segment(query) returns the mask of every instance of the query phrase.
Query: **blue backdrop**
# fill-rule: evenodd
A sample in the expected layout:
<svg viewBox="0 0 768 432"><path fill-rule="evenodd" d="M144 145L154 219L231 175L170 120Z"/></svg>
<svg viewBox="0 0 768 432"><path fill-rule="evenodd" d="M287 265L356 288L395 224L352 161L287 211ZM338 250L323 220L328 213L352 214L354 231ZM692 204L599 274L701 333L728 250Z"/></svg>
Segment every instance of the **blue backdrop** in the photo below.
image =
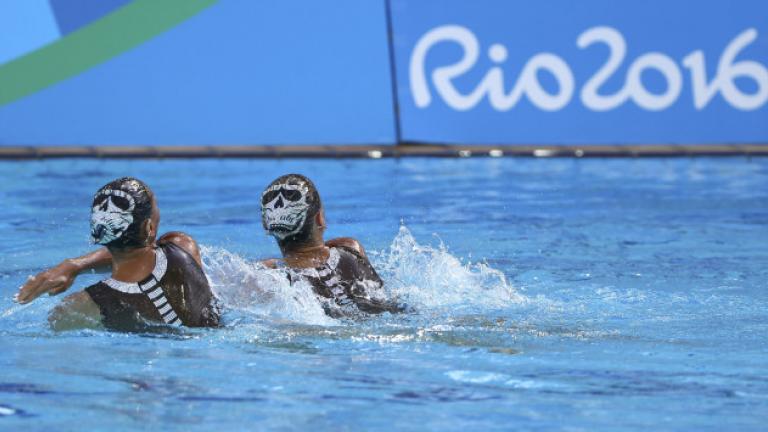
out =
<svg viewBox="0 0 768 432"><path fill-rule="evenodd" d="M135 46L125 47L72 75L47 74L33 90L16 90L21 73L9 74L10 66L63 41L72 41L125 10L174 9L148 0L0 0L0 145L67 145L391 144L397 141L396 125L400 122L401 140L466 144L578 144L739 143L768 142L768 1L762 0L581 0L541 0L534 2L499 0L390 0L393 44L388 45L387 0L166 0L201 5L198 11ZM43 69L57 70L69 57L49 56L45 67L23 69L32 76ZM102 47L86 44L97 58ZM150 25L135 13L136 26ZM394 80L399 116L395 119Z"/></svg>
<svg viewBox="0 0 768 432"><path fill-rule="evenodd" d="M152 39L93 68L23 98L0 107L0 144L80 145L113 144L171 145L260 144L321 144L394 143L394 117L384 1L376 0L334 0L332 8L327 2L308 0L259 1L247 0L220 0L186 21ZM80 7L88 3L52 1L49 13L56 12L62 35L80 23L71 17L78 12L58 13L62 6L75 5ZM1 0L16 5L15 11L29 10L31 0ZM41 0L33 0L39 9Z"/></svg>
<svg viewBox="0 0 768 432"><path fill-rule="evenodd" d="M539 0L535 2L495 0L392 0L402 137L407 140L455 143L704 143L768 142L768 3L764 0L654 0L632 1L598 0Z"/></svg>

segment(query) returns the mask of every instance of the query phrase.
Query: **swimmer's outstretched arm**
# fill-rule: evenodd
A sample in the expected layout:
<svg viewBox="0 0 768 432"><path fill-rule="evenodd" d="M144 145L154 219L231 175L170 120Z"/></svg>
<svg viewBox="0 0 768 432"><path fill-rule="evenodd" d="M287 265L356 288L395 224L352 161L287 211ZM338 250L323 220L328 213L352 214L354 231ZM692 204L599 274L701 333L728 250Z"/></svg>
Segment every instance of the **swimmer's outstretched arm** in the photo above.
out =
<svg viewBox="0 0 768 432"><path fill-rule="evenodd" d="M112 256L106 248L102 248L96 251L77 258L67 259L53 268L48 269L29 278L16 295L15 300L19 303L23 304L31 302L42 294L57 295L69 289L78 275L86 271L93 270L101 272L107 272L111 266L112 260Z"/></svg>
<svg viewBox="0 0 768 432"><path fill-rule="evenodd" d="M99 272L108 272L112 264L112 256L106 247L77 258L67 259L58 265L29 278L16 295L15 300L19 303L24 304L32 301L43 294L58 295L69 289L78 275L84 272L92 270ZM169 232L158 238L158 243L174 243L192 256L198 264L202 266L200 251L198 245L192 237L182 232Z"/></svg>

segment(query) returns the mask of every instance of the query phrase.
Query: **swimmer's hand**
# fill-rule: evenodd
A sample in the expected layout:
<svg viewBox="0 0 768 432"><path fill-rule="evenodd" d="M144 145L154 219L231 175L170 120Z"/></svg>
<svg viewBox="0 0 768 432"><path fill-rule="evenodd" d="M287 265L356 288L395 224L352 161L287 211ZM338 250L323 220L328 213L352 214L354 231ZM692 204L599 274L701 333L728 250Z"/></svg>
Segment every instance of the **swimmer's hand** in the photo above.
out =
<svg viewBox="0 0 768 432"><path fill-rule="evenodd" d="M73 283L79 272L79 267L71 260L66 260L57 266L42 272L34 276L29 277L27 281L20 289L14 298L18 303L23 304L28 303L45 293L53 296L65 292Z"/></svg>

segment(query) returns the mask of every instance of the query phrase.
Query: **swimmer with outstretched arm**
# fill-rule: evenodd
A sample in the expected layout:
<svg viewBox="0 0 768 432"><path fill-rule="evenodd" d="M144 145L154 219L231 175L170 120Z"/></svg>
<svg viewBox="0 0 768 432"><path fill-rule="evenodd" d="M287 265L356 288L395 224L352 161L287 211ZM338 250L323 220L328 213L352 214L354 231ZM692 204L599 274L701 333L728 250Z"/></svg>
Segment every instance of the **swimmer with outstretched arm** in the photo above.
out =
<svg viewBox="0 0 768 432"><path fill-rule="evenodd" d="M265 230L276 239L283 258L263 261L265 265L272 268L285 268L291 283L301 280L308 282L316 294L329 300L324 305L326 313L332 316L340 316L354 314L350 306L365 313L402 312L403 306L383 298L383 282L369 261L362 245L354 238L338 238L324 242L323 235L326 228L326 220L319 194L314 184L307 178L298 174L288 174L275 179L262 193L262 222Z"/></svg>
<svg viewBox="0 0 768 432"><path fill-rule="evenodd" d="M57 266L30 278L15 297L19 303L28 303L44 293L55 295L66 291L73 283L77 275L85 271L111 268L111 277L66 297L50 314L49 321L55 330L97 326L123 330L138 330L146 328L148 323L202 327L214 327L219 325L219 309L204 273L198 245L189 235L179 232L169 232L156 240L160 219L160 214L154 194L149 187L138 179L128 177L116 180L99 189L93 200L91 215L91 235L93 242L106 247L82 257L66 260Z"/></svg>

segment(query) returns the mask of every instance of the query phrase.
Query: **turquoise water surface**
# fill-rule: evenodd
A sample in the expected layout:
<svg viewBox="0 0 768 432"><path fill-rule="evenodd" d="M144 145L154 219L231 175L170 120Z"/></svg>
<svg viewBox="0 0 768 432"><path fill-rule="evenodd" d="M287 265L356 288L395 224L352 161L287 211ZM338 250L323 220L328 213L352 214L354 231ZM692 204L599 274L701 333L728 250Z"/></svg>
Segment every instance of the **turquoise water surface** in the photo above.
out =
<svg viewBox="0 0 768 432"><path fill-rule="evenodd" d="M394 430L632 430L759 431L768 421L768 159L511 159L304 160L61 160L0 163L0 392L0 429L5 430ZM46 297L22 307L11 299L26 277L67 257L89 252L88 219L92 194L110 179L134 174L154 187L162 213L161 230L185 230L201 242L208 275L226 308L224 328L163 334L131 334L89 330L55 333L48 328L47 313L60 299ZM277 175L299 171L316 181L325 202L330 236L354 236L362 241L387 284L388 294L410 304L412 312L353 321L328 319L307 286L289 286L282 277L253 263L280 252L260 228L260 191ZM79 278L79 288L96 281L97 274Z"/></svg>

